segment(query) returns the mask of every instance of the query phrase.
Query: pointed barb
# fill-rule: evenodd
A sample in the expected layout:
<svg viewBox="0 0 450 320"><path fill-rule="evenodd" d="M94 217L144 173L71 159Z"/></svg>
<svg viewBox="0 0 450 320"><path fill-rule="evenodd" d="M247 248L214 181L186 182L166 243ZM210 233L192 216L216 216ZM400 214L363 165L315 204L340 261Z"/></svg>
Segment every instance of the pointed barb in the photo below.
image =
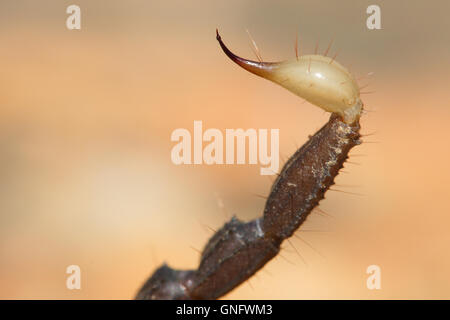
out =
<svg viewBox="0 0 450 320"><path fill-rule="evenodd" d="M217 29L216 30L216 38L220 45L224 53L234 62L246 70L250 72L265 78L270 79L271 77L271 73L278 67L279 63L275 62L268 62L247 60L236 55L228 49L228 48L224 43Z"/></svg>

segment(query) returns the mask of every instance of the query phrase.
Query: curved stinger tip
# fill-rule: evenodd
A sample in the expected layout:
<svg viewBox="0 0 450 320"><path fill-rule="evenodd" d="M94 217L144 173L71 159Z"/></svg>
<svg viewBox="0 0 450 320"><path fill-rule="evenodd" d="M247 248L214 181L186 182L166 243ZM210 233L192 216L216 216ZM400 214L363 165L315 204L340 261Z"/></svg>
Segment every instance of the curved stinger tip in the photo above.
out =
<svg viewBox="0 0 450 320"><path fill-rule="evenodd" d="M258 61L254 61L245 59L238 56L229 50L223 42L219 33L218 28L216 28L216 38L220 45L224 53L234 62L243 68L250 72L268 79L269 75L272 69L276 67L277 63Z"/></svg>

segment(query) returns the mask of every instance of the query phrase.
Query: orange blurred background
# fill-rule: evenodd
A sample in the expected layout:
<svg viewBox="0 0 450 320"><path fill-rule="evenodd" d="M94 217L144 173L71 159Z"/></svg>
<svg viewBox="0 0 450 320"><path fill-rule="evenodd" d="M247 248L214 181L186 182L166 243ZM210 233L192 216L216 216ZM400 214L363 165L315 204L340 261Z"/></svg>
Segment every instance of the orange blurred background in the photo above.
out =
<svg viewBox="0 0 450 320"><path fill-rule="evenodd" d="M0 7L0 299L131 299L145 279L163 262L180 269L196 268L199 252L211 234L233 215L247 221L262 215L264 200L254 194L268 194L273 178L259 175L259 165L175 166L170 159L172 131L180 127L193 131L193 120L203 120L203 128L279 128L281 159L286 159L328 120L329 115L278 86L241 70L223 55L214 37L218 26L225 42L236 54L254 59L245 29L249 29L266 61L293 58L295 35L299 31L301 54L312 53L317 42L322 53L333 38L332 54L339 52L337 60L359 77L374 71L374 75L359 81L374 93L361 96L369 111L362 119L362 130L368 143L355 148L343 174L338 176L335 189L363 195L329 191L319 207L333 217L313 213L291 241L306 261L306 265L287 241L279 257L224 299L297 299L336 298L385 299L450 298L450 206L449 202L450 80L448 1L415 2L407 1L192 1L76 1L81 8L81 31L66 29L66 8L72 1L2 1ZM381 6L382 31L366 29L366 7L373 3ZM82 290L66 289L66 266L73 264L81 266ZM381 267L381 290L366 289L366 268L373 263Z"/></svg>

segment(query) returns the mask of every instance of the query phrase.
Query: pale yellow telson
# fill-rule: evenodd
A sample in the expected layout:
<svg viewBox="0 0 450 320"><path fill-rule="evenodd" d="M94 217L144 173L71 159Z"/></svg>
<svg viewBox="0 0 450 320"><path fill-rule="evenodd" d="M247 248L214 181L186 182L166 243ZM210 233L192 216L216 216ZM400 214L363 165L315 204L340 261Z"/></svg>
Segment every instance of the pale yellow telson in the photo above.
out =
<svg viewBox="0 0 450 320"><path fill-rule="evenodd" d="M359 119L362 110L363 104L360 98L360 90L354 78L347 69L337 62L328 57L320 55L306 55L286 61L280 62L260 62L247 60L239 57L234 54L224 45L219 34L217 32L217 39L225 53L235 62L245 69L257 75L272 81L278 84L311 103L329 112L339 114L345 122L349 124L354 122Z"/></svg>

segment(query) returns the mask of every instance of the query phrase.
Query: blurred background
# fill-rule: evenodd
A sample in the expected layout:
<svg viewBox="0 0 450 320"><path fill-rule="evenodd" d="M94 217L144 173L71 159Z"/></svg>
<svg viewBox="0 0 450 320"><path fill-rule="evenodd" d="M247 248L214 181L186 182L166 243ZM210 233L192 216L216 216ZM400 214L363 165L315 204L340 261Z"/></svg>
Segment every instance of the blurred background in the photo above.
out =
<svg viewBox="0 0 450 320"><path fill-rule="evenodd" d="M262 215L265 200L255 195L268 195L274 177L260 176L258 165L175 166L170 159L172 131L181 127L193 132L193 120L202 120L204 129L251 128L280 128L280 159L286 159L328 120L329 115L278 86L241 70L224 56L214 38L217 26L226 44L240 56L254 59L246 29L250 31L266 62L294 58L295 33L299 33L301 54L313 53L317 42L322 53L334 38L330 56L338 51L337 61L347 67L371 93L361 96L369 111L361 120L366 143L354 149L345 173L338 175L336 189L362 195L329 191L319 207L329 215L313 212L291 241L307 263L286 242L280 256L267 264L265 268L224 298L229 299L317 299L322 298L395 299L450 298L450 206L449 202L450 78L448 1L270 1L266 0L194 1L26 1L1 1L0 7L0 299L130 299L155 268L165 262L178 269L196 268L201 249L215 230L233 215L247 221ZM66 8L73 3L81 7L81 31L66 29ZM372 4L380 4L382 30L366 29L366 8ZM66 267L73 264L81 266L81 290L66 289ZM366 289L366 268L373 263L381 268L381 290Z"/></svg>

